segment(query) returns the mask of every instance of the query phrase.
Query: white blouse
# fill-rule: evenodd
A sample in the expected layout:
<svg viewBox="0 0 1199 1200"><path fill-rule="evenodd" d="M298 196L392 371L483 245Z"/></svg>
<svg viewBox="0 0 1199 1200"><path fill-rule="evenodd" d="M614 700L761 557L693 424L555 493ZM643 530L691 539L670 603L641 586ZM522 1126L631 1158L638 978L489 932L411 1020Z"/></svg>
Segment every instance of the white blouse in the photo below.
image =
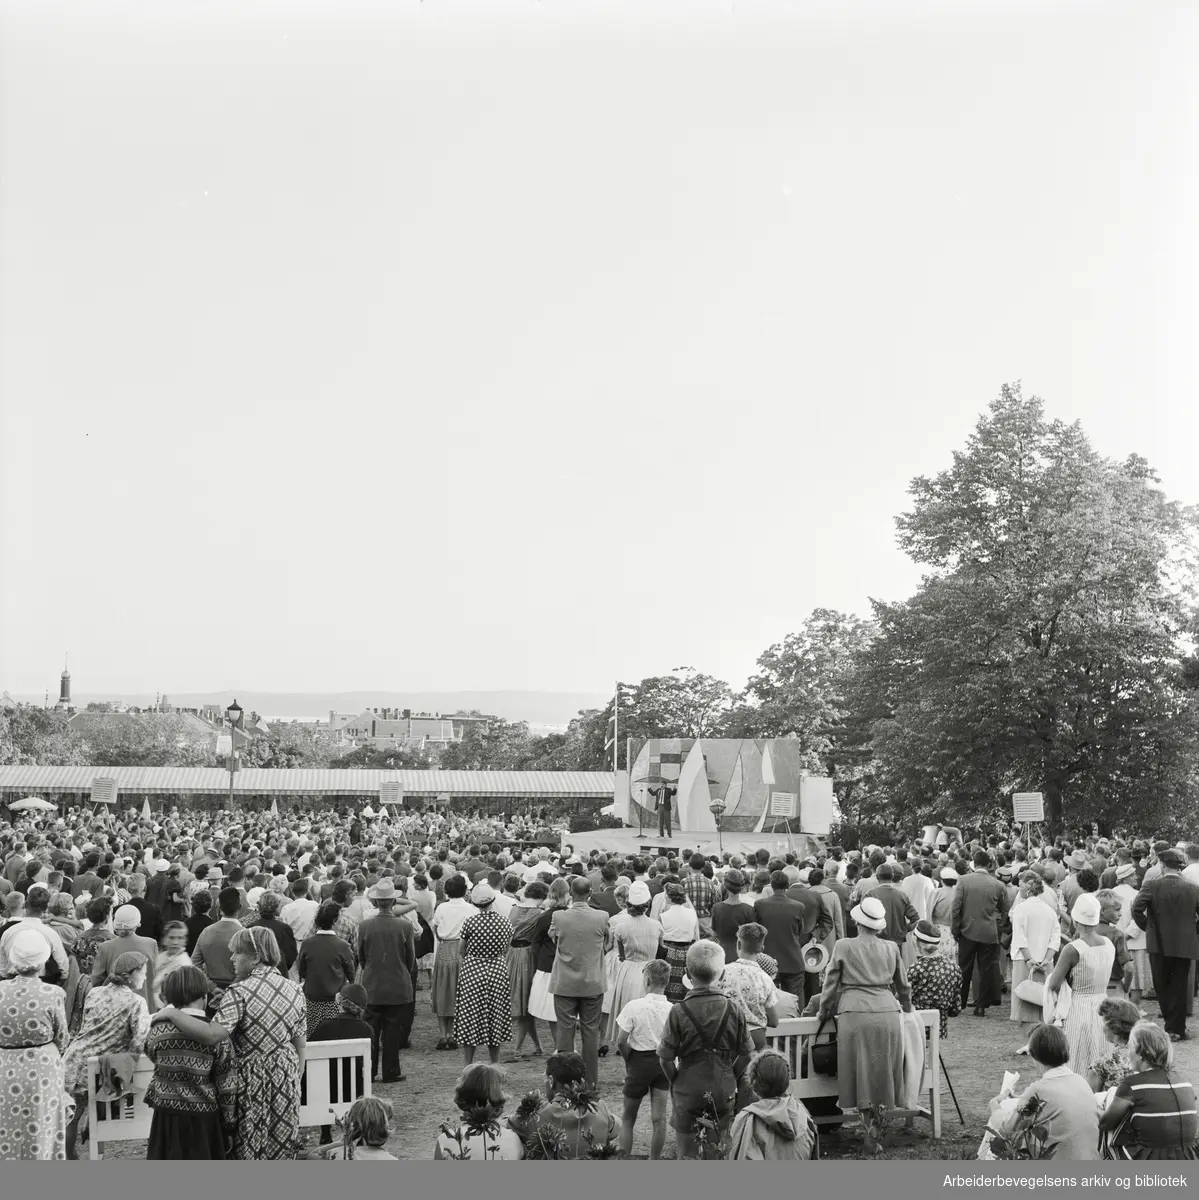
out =
<svg viewBox="0 0 1199 1200"><path fill-rule="evenodd" d="M658 919L663 929L663 942L689 943L697 940L699 935L698 916L691 906L670 903L663 910Z"/></svg>
<svg viewBox="0 0 1199 1200"><path fill-rule="evenodd" d="M1012 936L1010 955L1013 960L1022 959L1029 962L1039 962L1044 960L1050 952L1059 949L1061 944L1061 928L1056 914L1036 895L1020 901L1013 906L1010 913Z"/></svg>
<svg viewBox="0 0 1199 1200"><path fill-rule="evenodd" d="M460 937L461 930L467 919L476 914L478 910L470 902L463 898L453 898L445 901L435 909L432 927L438 941L456 940Z"/></svg>

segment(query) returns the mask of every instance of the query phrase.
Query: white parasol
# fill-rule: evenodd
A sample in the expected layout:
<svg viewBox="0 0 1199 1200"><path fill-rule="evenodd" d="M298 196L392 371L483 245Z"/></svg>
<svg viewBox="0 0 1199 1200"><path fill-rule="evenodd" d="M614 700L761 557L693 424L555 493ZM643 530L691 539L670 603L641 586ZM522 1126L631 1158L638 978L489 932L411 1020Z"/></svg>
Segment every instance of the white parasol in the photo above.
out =
<svg viewBox="0 0 1199 1200"><path fill-rule="evenodd" d="M28 811L33 810L46 812L51 811L57 811L57 805L37 797L26 797L7 805L11 811Z"/></svg>

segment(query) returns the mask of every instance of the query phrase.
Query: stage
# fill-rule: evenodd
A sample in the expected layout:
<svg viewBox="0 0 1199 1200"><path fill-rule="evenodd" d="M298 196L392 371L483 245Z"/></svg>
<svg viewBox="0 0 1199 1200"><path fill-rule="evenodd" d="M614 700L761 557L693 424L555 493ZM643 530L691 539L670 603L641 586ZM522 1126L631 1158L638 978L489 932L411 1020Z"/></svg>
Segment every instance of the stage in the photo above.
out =
<svg viewBox="0 0 1199 1200"><path fill-rule="evenodd" d="M763 847L778 855L793 851L802 859L822 846L820 839L798 832L790 835L785 831L758 833L725 832L719 839L715 831L675 831L671 838L658 838L656 827L640 833L634 828L600 830L561 835L563 846L570 845L576 854L587 855L593 849L605 852L617 851L627 857L631 855L658 857L660 851L678 856L685 850L713 856L719 855L720 849L747 857Z"/></svg>

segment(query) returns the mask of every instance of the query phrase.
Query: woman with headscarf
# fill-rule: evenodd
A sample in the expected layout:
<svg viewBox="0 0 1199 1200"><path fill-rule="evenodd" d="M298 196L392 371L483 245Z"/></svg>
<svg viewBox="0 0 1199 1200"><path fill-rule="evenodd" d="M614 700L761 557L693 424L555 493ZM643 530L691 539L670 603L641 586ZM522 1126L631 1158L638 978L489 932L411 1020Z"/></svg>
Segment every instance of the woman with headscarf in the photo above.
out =
<svg viewBox="0 0 1199 1200"><path fill-rule="evenodd" d="M38 978L50 956L50 944L33 929L19 929L9 943L9 961L15 977L0 981L0 1099L0 1160L64 1160L68 1120L62 1056L69 1038L63 991Z"/></svg>
<svg viewBox="0 0 1199 1200"><path fill-rule="evenodd" d="M662 932L662 946L665 952L665 959L671 967L671 978L665 993L667 999L674 1003L681 1002L687 995L687 987L685 983L687 951L699 938L699 927L697 913L688 903L686 892L681 883L671 881L665 885L664 894L666 898L659 920Z"/></svg>
<svg viewBox="0 0 1199 1200"><path fill-rule="evenodd" d="M817 1011L822 1025L836 1017L839 1107L863 1110L904 1107L905 1089L905 1043L902 1013L912 1012L910 987L897 944L879 936L887 927L886 911L880 901L867 894L850 912L859 936L837 941L828 965Z"/></svg>
<svg viewBox="0 0 1199 1200"><path fill-rule="evenodd" d="M1107 1047L1103 1021L1099 1014L1099 1005L1105 997L1116 952L1114 943L1096 930L1100 920L1100 903L1094 894L1084 892L1076 898L1070 914L1077 933L1076 938L1063 948L1045 989L1055 1008L1060 1001L1061 987L1070 979L1070 1004L1062 1025L1070 1046L1070 1069L1083 1076Z"/></svg>
<svg viewBox="0 0 1199 1200"><path fill-rule="evenodd" d="M114 937L98 946L91 970L91 983L93 988L105 982L116 959L124 953L134 953L142 955L148 963L142 986L142 994L149 1010L153 1012L156 1006L154 999L154 966L159 946L151 939L138 936L137 931L142 919L140 909L130 904L119 906L112 919Z"/></svg>
<svg viewBox="0 0 1199 1200"><path fill-rule="evenodd" d="M472 889L471 902L477 911L464 922L461 929L461 960L457 988L454 1038L463 1046L464 1066L471 1066L477 1046L487 1045L490 1063L499 1063L499 1047L510 1039L512 1022L507 956L513 933L511 924L492 909L497 893L485 882L480 882Z"/></svg>
<svg viewBox="0 0 1199 1200"><path fill-rule="evenodd" d="M508 919L513 928L511 943L507 958L512 1016L516 1024L517 1035L514 1053L519 1058L526 1038L532 1041L535 1056L541 1056L542 1050L536 1027L536 1019L529 1013L529 1000L536 967L532 942L533 931L542 912L541 903L548 894L547 885L535 880L524 888L523 896L510 911Z"/></svg>
<svg viewBox="0 0 1199 1200"><path fill-rule="evenodd" d="M231 1038L237 1067L236 1120L231 1157L242 1160L293 1159L299 1144L300 1083L305 1042L305 1001L300 987L280 973L281 956L275 936L259 926L234 932L229 944L236 977L222 995L216 1015L210 1024L172 1007L164 1008L154 1020L171 1020L184 1035L205 1045Z"/></svg>
<svg viewBox="0 0 1199 1200"><path fill-rule="evenodd" d="M64 1086L68 1094L74 1097L76 1107L66 1130L66 1157L73 1160L77 1157L75 1143L80 1120L86 1114L88 1104L87 1065L89 1058L128 1054L135 1060L140 1057L149 1031L149 1013L144 993L150 964L149 956L136 951L120 953L112 958L104 980L98 985L94 984L85 1001L80 1030L70 1042L64 1061ZM124 939L118 937L100 948L122 944Z"/></svg>

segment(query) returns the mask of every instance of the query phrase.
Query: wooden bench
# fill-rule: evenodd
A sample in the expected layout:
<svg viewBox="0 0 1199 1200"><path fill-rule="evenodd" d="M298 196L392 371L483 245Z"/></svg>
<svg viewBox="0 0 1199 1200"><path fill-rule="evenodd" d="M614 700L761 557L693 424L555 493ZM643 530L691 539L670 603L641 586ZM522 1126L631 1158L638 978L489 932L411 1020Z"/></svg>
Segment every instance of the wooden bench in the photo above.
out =
<svg viewBox="0 0 1199 1200"><path fill-rule="evenodd" d="M305 1066L301 1081L300 1128L333 1124L334 1119L342 1118L357 1099L371 1095L371 1043L369 1038L308 1043L305 1052ZM101 1087L98 1058L88 1061L88 1099L89 1157L94 1160L102 1158L104 1143L145 1140L149 1137L153 1111L145 1102L145 1095L154 1073L153 1063L143 1055L135 1068L131 1094L114 1101L99 1101L97 1097Z"/></svg>
<svg viewBox="0 0 1199 1200"><path fill-rule="evenodd" d="M793 1077L789 1092L802 1100L830 1097L835 1100L839 1093L837 1077L817 1074L812 1064L811 1053L815 1044L827 1042L834 1031L833 1022L828 1023L818 1040L819 1018L813 1016L781 1020L777 1027L766 1029L767 1045L783 1054L787 1058ZM932 1137L941 1138L941 1094L944 1083L940 1061L940 1018L938 1010L922 1010L917 1013L925 1030L925 1062L920 1094L928 1097L928 1108L890 1110L890 1115L904 1117L909 1125L916 1116L929 1118L932 1128ZM816 1125L845 1124L857 1120L855 1114L813 1116Z"/></svg>

